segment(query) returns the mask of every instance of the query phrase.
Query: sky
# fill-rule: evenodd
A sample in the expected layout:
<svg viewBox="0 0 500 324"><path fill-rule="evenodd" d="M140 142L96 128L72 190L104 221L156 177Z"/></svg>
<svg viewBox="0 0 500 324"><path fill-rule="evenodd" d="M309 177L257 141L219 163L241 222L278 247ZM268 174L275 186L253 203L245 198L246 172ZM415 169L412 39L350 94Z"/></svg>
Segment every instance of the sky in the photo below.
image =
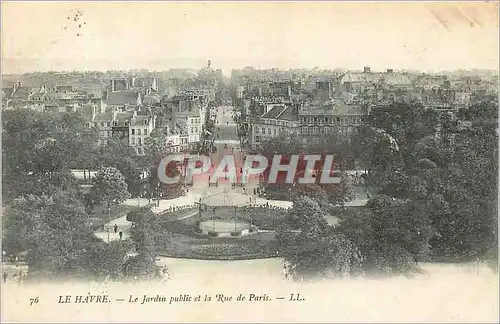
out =
<svg viewBox="0 0 500 324"><path fill-rule="evenodd" d="M373 2L142 2L2 2L2 73L18 73L53 70L103 70L144 68L154 70L167 70L171 68L201 68L210 59L214 68L222 68L225 74L232 68L250 66L261 68L335 68L360 69L368 65L374 70L396 69L441 70L466 69L499 69L498 2L395 2L391 3ZM83 13L78 22L73 21L77 9Z"/></svg>

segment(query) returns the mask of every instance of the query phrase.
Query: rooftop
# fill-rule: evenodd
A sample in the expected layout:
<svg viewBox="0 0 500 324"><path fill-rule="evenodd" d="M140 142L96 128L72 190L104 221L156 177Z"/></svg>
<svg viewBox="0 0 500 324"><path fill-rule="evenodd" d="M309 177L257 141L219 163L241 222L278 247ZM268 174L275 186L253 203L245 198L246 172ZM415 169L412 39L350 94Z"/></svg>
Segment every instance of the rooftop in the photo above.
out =
<svg viewBox="0 0 500 324"><path fill-rule="evenodd" d="M361 105L353 104L347 104L340 101L332 101L322 105L307 105L299 110L299 115L357 115L364 114L364 110Z"/></svg>
<svg viewBox="0 0 500 324"><path fill-rule="evenodd" d="M274 107L268 112L262 115L261 118L277 119L282 120L286 120L291 121L295 120L291 107L283 106L279 105L281 106L276 106Z"/></svg>
<svg viewBox="0 0 500 324"><path fill-rule="evenodd" d="M138 92L132 91L121 91L117 92L109 92L108 94L108 98L104 100L107 105L137 105L139 94Z"/></svg>
<svg viewBox="0 0 500 324"><path fill-rule="evenodd" d="M37 88L28 87L20 86L22 87L18 87L16 91L12 94L11 98L14 99L28 99L29 96L37 90Z"/></svg>

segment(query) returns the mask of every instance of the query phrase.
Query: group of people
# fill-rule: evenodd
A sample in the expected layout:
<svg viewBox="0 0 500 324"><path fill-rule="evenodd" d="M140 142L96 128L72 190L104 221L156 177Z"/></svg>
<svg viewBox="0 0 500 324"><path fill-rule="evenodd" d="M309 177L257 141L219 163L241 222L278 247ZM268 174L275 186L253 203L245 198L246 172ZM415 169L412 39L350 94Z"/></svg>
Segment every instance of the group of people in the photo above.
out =
<svg viewBox="0 0 500 324"><path fill-rule="evenodd" d="M117 232L120 238L121 241L123 238L123 233L122 231L118 231L118 226L119 225L115 224L114 223L113 230L116 235ZM108 227L107 232L109 232L109 228Z"/></svg>
<svg viewBox="0 0 500 324"><path fill-rule="evenodd" d="M12 278L15 282L22 283L23 283L25 278L26 278L26 274L21 270L17 273L12 274ZM5 284L7 281L9 276L7 272L4 271L3 274L3 283Z"/></svg>

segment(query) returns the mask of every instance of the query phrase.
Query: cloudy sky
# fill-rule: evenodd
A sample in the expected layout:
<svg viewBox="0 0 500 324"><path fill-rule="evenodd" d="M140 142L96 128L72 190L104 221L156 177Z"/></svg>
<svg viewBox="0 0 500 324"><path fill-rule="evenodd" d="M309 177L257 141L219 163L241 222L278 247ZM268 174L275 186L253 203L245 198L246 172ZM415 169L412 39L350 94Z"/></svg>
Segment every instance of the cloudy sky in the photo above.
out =
<svg viewBox="0 0 500 324"><path fill-rule="evenodd" d="M39 70L97 70L146 68L158 70L173 68L200 68L210 58L215 68L221 68L225 71L246 66L287 68L308 67L360 69L367 64L377 71L388 68L430 70L469 69L473 68L498 69L498 7L496 3L434 3L422 2L418 3L260 2L77 2L42 3L38 2L2 2L2 61L4 74ZM77 22L73 20L78 9L83 13Z"/></svg>

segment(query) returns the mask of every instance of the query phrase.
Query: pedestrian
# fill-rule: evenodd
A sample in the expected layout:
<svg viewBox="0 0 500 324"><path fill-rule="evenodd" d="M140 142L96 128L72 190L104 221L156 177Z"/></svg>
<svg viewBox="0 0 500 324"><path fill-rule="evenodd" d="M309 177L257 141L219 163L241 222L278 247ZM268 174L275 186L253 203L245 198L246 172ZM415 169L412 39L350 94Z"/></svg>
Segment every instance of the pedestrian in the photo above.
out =
<svg viewBox="0 0 500 324"><path fill-rule="evenodd" d="M117 224L114 224L114 233L117 233L118 229L118 228Z"/></svg>
<svg viewBox="0 0 500 324"><path fill-rule="evenodd" d="M8 275L4 270L3 275L3 283L5 284L7 280L8 276Z"/></svg>
<svg viewBox="0 0 500 324"><path fill-rule="evenodd" d="M123 232L121 230L119 233L120 240L122 240L123 236Z"/></svg>
<svg viewBox="0 0 500 324"><path fill-rule="evenodd" d="M257 193L257 191L255 187L253 190L253 194L256 195Z"/></svg>

